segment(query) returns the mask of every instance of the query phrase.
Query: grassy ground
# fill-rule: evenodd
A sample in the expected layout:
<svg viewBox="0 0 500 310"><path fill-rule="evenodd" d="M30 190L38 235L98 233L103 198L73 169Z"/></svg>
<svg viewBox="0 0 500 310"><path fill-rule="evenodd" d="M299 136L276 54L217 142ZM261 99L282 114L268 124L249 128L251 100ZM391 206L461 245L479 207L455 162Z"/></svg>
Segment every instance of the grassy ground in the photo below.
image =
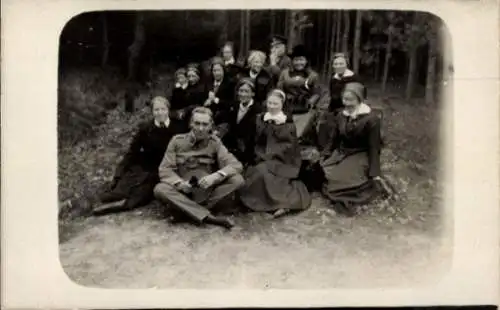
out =
<svg viewBox="0 0 500 310"><path fill-rule="evenodd" d="M443 238L440 205L442 198L439 179L438 149L439 109L435 106L427 106L417 101L406 102L395 95L387 99L372 90L370 103L384 109L384 131L386 146L382 154L383 172L395 185L401 198L393 202L386 201L364 207L355 218L347 218L337 215L320 196L316 196L310 209L298 215L272 220L263 215L251 214L233 216L238 227L229 232L216 227L195 227L188 224L172 224L166 211L157 202L132 212L101 217L69 217L60 221L60 251L62 265L69 276L78 283L86 286L142 288L311 288L394 286L413 286L439 280L439 275L446 271L449 255L449 237ZM135 125L148 114L145 108L131 116L125 115L121 107L110 112L104 122L95 128L93 137L75 144L61 145L59 152L60 199L64 199L75 195L85 196L91 204L96 190L112 177L114 166L127 147ZM146 91L138 100L138 105L147 99L150 91ZM163 83L153 84L154 92L160 91Z"/></svg>

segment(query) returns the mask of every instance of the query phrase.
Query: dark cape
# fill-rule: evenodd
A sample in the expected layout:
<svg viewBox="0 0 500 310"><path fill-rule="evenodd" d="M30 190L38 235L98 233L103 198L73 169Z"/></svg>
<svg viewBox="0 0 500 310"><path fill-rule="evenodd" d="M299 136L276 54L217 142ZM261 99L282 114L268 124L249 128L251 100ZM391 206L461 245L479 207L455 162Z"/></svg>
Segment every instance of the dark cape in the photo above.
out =
<svg viewBox="0 0 500 310"><path fill-rule="evenodd" d="M204 96L203 103L205 102L209 95L210 90L214 92L216 97L220 99L218 103L212 103L209 107L213 112L215 117L217 118L217 113L224 112L230 109L231 105L234 100L235 92L235 85L233 81L228 76L224 76L219 86L215 89L213 77L208 80L204 87Z"/></svg>
<svg viewBox="0 0 500 310"><path fill-rule="evenodd" d="M224 134L222 140L231 153L241 162L246 166L255 164L255 145L256 125L257 115L263 111L262 106L254 102L249 108L247 112L238 123L238 113L240 109L240 103L234 102L224 118Z"/></svg>
<svg viewBox="0 0 500 310"><path fill-rule="evenodd" d="M381 129L380 119L375 112L371 111L369 113L363 114L354 119L347 116L342 113L338 113L331 129L333 135L330 146L325 150L333 150L332 154L324 153L326 158L321 164L324 170L326 181L323 187L323 194L333 202L335 209L352 212L352 205L369 203L382 193L379 183L371 179L380 175Z"/></svg>
<svg viewBox="0 0 500 310"><path fill-rule="evenodd" d="M248 168L245 175L245 183L240 190L240 199L243 205L254 211L263 212L272 212L280 209L291 210L303 210L309 208L311 204L311 198L306 187L298 178L301 161L300 151L295 125L289 117L285 124L276 124L272 122L263 122L264 113L257 115L255 145L255 158L256 165Z"/></svg>
<svg viewBox="0 0 500 310"><path fill-rule="evenodd" d="M110 189L101 195L100 199L102 203L107 203L127 199L122 209L131 209L148 204L153 198L153 190L155 185L159 182L158 173L158 168L164 156L168 144L174 135L180 133L182 126L177 122L172 120L167 128L159 128L152 120L140 124L137 132L133 138L129 148L116 170L114 178Z"/></svg>
<svg viewBox="0 0 500 310"><path fill-rule="evenodd" d="M282 71L277 86L285 92L287 98L286 99L285 108L287 113L298 114L307 113L312 106L315 106L320 97L319 77L317 73L309 68L307 68L303 71L297 71L287 68Z"/></svg>

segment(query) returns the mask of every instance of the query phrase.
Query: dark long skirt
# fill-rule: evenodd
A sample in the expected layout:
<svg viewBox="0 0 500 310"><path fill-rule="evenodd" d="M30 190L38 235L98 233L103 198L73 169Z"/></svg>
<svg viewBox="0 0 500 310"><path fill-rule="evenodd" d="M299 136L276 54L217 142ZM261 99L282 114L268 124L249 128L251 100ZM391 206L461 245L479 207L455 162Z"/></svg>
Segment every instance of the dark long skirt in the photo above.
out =
<svg viewBox="0 0 500 310"><path fill-rule="evenodd" d="M322 192L333 204L337 210L352 214L353 210L353 206L371 202L381 194L381 190L377 183L367 177L368 165L368 156L366 152L355 153L346 157L335 151L322 165L325 175L325 181Z"/></svg>
<svg viewBox="0 0 500 310"><path fill-rule="evenodd" d="M297 210L303 210L308 208L311 204L311 198L307 189L303 182L297 179L293 179L287 178L273 174L268 167L267 162L263 162L255 166L248 168L245 175L245 183L239 191L240 199L243 205L252 210L258 212L272 212L280 209Z"/></svg>
<svg viewBox="0 0 500 310"><path fill-rule="evenodd" d="M102 203L109 203L119 201L125 199L124 205L120 207L120 209L129 210L146 205L154 199L153 190L155 186L159 181L156 173L147 171L138 166L134 166L129 169L118 181L114 187L100 195L100 199Z"/></svg>

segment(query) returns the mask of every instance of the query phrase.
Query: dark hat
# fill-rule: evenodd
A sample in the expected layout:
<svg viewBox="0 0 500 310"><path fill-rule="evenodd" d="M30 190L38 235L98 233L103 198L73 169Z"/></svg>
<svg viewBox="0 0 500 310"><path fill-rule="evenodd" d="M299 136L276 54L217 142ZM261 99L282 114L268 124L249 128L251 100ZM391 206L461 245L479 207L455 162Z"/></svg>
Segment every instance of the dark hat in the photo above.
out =
<svg viewBox="0 0 500 310"><path fill-rule="evenodd" d="M211 67L212 67L217 64L220 64L218 65L224 66L224 59L223 61L222 57L216 56L211 59Z"/></svg>
<svg viewBox="0 0 500 310"><path fill-rule="evenodd" d="M305 46L303 45L298 45L294 47L292 52L290 55L291 58L298 57L303 57L308 58L308 54Z"/></svg>
<svg viewBox="0 0 500 310"><path fill-rule="evenodd" d="M351 92L357 96L360 102L363 101L365 92L365 88L364 85L358 82L352 82L345 84L344 89L343 91L346 92L346 91Z"/></svg>
<svg viewBox="0 0 500 310"><path fill-rule="evenodd" d="M271 38L271 45L281 44L285 44L286 45L288 40L287 39L285 36L279 35L273 35Z"/></svg>
<svg viewBox="0 0 500 310"><path fill-rule="evenodd" d="M253 90L251 91L255 91L255 85L254 81L250 78L248 77L244 77L239 80L237 84L236 89L237 91L241 86L246 85L247 85Z"/></svg>

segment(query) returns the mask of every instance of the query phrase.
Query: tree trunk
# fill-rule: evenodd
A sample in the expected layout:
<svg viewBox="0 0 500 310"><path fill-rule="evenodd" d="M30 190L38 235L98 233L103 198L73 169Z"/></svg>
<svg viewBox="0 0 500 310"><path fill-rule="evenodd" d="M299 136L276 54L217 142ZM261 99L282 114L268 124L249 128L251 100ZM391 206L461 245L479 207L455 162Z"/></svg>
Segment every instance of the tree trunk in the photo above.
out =
<svg viewBox="0 0 500 310"><path fill-rule="evenodd" d="M332 22L332 15L335 13L331 13L327 11L326 12L325 24L324 43L325 41L324 48L324 59L322 71L323 76L327 77L328 75L328 64L330 57L330 52L329 50L331 33L334 32L331 30L333 30L331 26Z"/></svg>
<svg viewBox="0 0 500 310"><path fill-rule="evenodd" d="M350 33L350 22L349 11L345 11L344 14L344 30L342 44L342 52L348 55L348 41Z"/></svg>
<svg viewBox="0 0 500 310"><path fill-rule="evenodd" d="M137 62L138 57L139 57L145 42L144 14L138 13L136 17L134 36L134 40L132 44L128 48L129 53L128 62L128 71L127 80L135 80L137 76L137 71L138 67Z"/></svg>
<svg viewBox="0 0 500 310"><path fill-rule="evenodd" d="M246 15L244 10L241 10L240 17L240 41L239 45L240 49L240 56L246 57L247 53L245 50L245 26L246 25L245 20Z"/></svg>
<svg viewBox="0 0 500 310"><path fill-rule="evenodd" d="M133 43L129 46L128 50L129 54L128 61L128 71L127 78L129 85L126 92L125 99L125 111L131 113L135 110L134 103L138 92L137 87L135 82L137 77L138 65L137 61L139 57L145 42L144 14L140 13L136 15L136 19L134 35L134 39Z"/></svg>
<svg viewBox="0 0 500 310"><path fill-rule="evenodd" d="M340 52L341 50L341 35L342 17L342 13L340 12L339 11L337 15L336 13L337 19L335 20L336 24L336 39L335 52Z"/></svg>
<svg viewBox="0 0 500 310"><path fill-rule="evenodd" d="M291 10L289 14L287 24L288 22L288 44L287 49L289 53L291 53L294 46L296 45L298 37L297 29L296 25L296 21L298 13L299 12L295 10Z"/></svg>
<svg viewBox="0 0 500 310"><path fill-rule="evenodd" d="M323 34L321 30L323 29L322 26L323 20L322 15L323 17L323 12L318 12L317 20L316 23L315 27L317 30L317 36L316 41L317 45L317 50L320 51L322 50L322 46L321 43L323 42L322 37ZM316 53L316 63L318 66L322 63L321 60L321 53ZM324 72L318 67L318 70L322 71L319 73L323 74Z"/></svg>
<svg viewBox="0 0 500 310"><path fill-rule="evenodd" d="M221 46L226 42L228 41L229 24L228 11L224 10L219 13L220 15L220 22L222 26L221 32L219 38L219 46Z"/></svg>
<svg viewBox="0 0 500 310"><path fill-rule="evenodd" d="M102 28L102 50L101 67L103 67L107 66L108 62L109 55L109 51L110 45L109 47L108 28L106 14L106 13L102 12L100 18L101 16Z"/></svg>
<svg viewBox="0 0 500 310"><path fill-rule="evenodd" d="M374 81L377 82L379 81L380 71L380 49L378 48L376 48L375 53L375 58L374 65L375 63L374 72Z"/></svg>
<svg viewBox="0 0 500 310"><path fill-rule="evenodd" d="M389 67L392 54L393 36L393 25L390 25L388 31L388 40L386 44L386 49L385 54L384 65L382 81L382 86L381 84L382 92L384 93L386 89L388 76L389 72Z"/></svg>
<svg viewBox="0 0 500 310"><path fill-rule="evenodd" d="M426 104L432 104L435 98L435 94L436 68L436 59L437 41L435 35L429 39L428 63L426 80L425 99Z"/></svg>
<svg viewBox="0 0 500 310"><path fill-rule="evenodd" d="M270 31L271 35L274 35L276 32L276 12L273 8L271 11L270 9Z"/></svg>
<svg viewBox="0 0 500 310"><path fill-rule="evenodd" d="M284 21L283 26L284 24L284 29L283 33L285 37L288 37L289 33L289 22L291 10L285 10L284 15Z"/></svg>
<svg viewBox="0 0 500 310"><path fill-rule="evenodd" d="M333 67L332 56L333 56L332 52L335 46L336 26L335 18L336 16L340 16L341 15L340 11L337 15L335 12L332 12L332 25L330 43L328 47L328 58L326 64L327 62L327 78L330 78L333 73Z"/></svg>
<svg viewBox="0 0 500 310"><path fill-rule="evenodd" d="M406 88L405 97L408 101L412 97L413 93L414 83L415 85L415 79L417 64L417 50L418 46L417 39L417 29L414 29L413 26L419 22L418 17L418 13L414 11L412 20L412 28L408 44L408 72L408 76Z"/></svg>
<svg viewBox="0 0 500 310"><path fill-rule="evenodd" d="M409 52L409 56L408 77L407 81L405 97L408 101L409 98L410 100L413 93L413 88L414 88L417 63L417 50L416 48L412 48Z"/></svg>
<svg viewBox="0 0 500 310"><path fill-rule="evenodd" d="M249 10L245 10L245 49L248 56L248 53L251 47L251 11Z"/></svg>
<svg viewBox="0 0 500 310"><path fill-rule="evenodd" d="M355 34L353 52L353 71L358 74L359 73L359 69L361 54L361 49L360 44L361 38L362 16L362 11L358 10L356 13Z"/></svg>

